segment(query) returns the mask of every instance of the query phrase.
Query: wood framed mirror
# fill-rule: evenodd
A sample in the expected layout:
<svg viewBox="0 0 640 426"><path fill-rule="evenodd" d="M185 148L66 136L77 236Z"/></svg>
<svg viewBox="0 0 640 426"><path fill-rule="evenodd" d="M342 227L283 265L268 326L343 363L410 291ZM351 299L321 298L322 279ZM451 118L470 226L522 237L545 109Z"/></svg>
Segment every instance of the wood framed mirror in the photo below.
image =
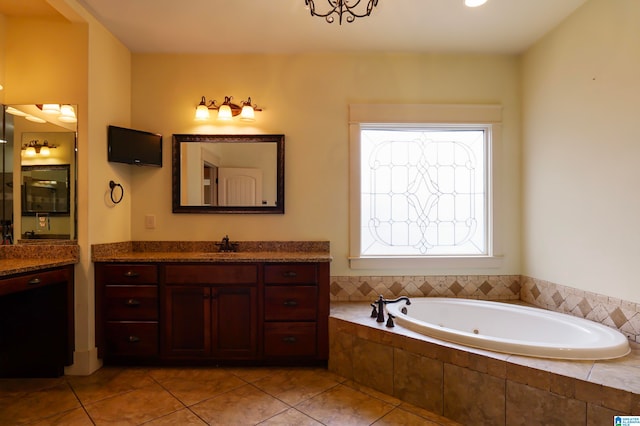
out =
<svg viewBox="0 0 640 426"><path fill-rule="evenodd" d="M284 214L284 134L266 135L208 135L174 134L172 138L172 204L174 213L234 213L257 214Z"/></svg>

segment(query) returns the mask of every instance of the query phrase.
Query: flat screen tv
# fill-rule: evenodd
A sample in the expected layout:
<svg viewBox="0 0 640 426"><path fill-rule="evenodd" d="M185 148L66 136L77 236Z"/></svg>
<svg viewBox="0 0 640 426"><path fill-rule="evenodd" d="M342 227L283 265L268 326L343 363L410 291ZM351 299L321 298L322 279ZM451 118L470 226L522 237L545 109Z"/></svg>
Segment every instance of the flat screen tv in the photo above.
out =
<svg viewBox="0 0 640 426"><path fill-rule="evenodd" d="M162 135L144 131L108 125L108 161L143 166L149 166L162 167Z"/></svg>

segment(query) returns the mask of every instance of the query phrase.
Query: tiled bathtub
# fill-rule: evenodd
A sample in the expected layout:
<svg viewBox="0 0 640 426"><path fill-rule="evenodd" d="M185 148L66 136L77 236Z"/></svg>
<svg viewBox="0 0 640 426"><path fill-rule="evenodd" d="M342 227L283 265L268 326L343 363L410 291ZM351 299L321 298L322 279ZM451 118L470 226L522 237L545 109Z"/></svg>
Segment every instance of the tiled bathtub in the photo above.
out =
<svg viewBox="0 0 640 426"><path fill-rule="evenodd" d="M632 343L632 353L624 358L605 361L562 361L523 357L468 348L436 340L399 327L389 329L369 317L371 309L367 302L338 303L333 302L330 321L330 370L362 384L465 424L501 425L536 424L599 425L612 424L613 415L640 414L640 346Z"/></svg>
<svg viewBox="0 0 640 426"><path fill-rule="evenodd" d="M335 302L356 301L375 301L380 293L390 299L398 296L421 297L456 297L489 300L520 300L535 306L584 318L618 329L632 341L640 343L640 304L577 289L529 277L517 275L497 275L493 276L472 275L468 276L331 276L331 300Z"/></svg>

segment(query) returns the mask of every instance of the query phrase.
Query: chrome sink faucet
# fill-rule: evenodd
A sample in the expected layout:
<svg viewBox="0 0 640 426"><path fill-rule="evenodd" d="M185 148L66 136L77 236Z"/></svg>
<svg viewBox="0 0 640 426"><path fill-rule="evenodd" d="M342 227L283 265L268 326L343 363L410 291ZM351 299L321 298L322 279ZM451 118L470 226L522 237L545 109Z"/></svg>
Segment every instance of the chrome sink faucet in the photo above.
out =
<svg viewBox="0 0 640 426"><path fill-rule="evenodd" d="M224 239L223 237L221 243L216 243L216 244L219 248L219 252L236 252L237 250L238 245L239 244L230 242L228 235L225 235Z"/></svg>

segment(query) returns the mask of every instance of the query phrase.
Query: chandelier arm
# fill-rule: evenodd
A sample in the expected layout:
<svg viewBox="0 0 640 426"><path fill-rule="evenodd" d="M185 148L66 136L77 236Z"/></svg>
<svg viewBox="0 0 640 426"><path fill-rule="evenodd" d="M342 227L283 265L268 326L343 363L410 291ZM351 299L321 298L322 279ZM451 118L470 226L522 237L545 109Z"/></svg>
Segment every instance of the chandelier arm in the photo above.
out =
<svg viewBox="0 0 640 426"><path fill-rule="evenodd" d="M341 25L344 15L346 21L349 23L354 22L355 19L365 17L370 15L374 7L376 7L379 0L368 0L363 12L358 13L357 8L363 0L355 0L355 2L349 3L349 0L327 0L330 9L325 13L317 12L315 5L315 0L305 0L305 4L309 9L312 16L322 17L329 23L333 23L335 19L333 15L338 15L339 22Z"/></svg>

